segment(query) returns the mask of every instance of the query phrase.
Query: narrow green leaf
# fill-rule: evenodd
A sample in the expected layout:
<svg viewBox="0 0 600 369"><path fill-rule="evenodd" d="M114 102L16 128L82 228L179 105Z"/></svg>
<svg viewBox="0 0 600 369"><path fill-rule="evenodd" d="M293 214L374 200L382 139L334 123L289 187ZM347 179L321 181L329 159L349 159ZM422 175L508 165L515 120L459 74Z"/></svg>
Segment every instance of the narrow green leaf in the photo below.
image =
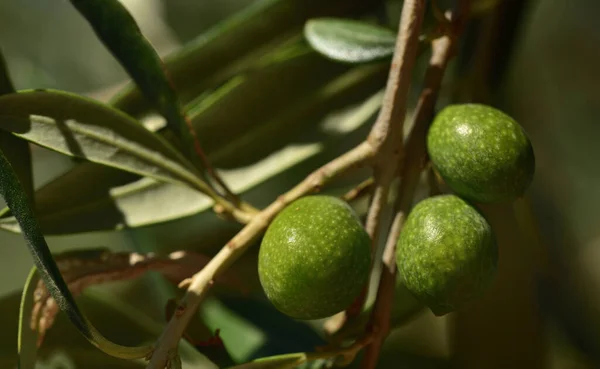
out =
<svg viewBox="0 0 600 369"><path fill-rule="evenodd" d="M27 246L32 256L34 264L46 286L47 290L54 299L59 307L68 317L86 339L106 353L123 358L138 358L145 357L152 349L148 347L127 347L118 345L104 338L86 318L80 311L56 264L36 219L30 202L14 171L4 155L0 150L0 193L3 199L14 214L21 228Z"/></svg>
<svg viewBox="0 0 600 369"><path fill-rule="evenodd" d="M34 202L34 191L33 176L31 150L28 142L5 131L0 131L0 147L13 167L29 198ZM0 217L5 214L0 213Z"/></svg>
<svg viewBox="0 0 600 369"><path fill-rule="evenodd" d="M379 100L363 102L366 97L382 87L387 73L385 66L366 66L352 69L334 78L331 70L318 63L333 64L316 55L300 64L286 62L289 68L281 68L264 74L271 82L249 78L226 93L215 92L218 97L191 110L201 130L216 145L207 145L209 155L215 164L229 169L222 173L234 191L250 196L260 192L261 186L289 180L289 171L309 161L320 160L325 155L332 155L327 148L342 147L342 142L350 144L356 137L341 129L340 133L322 133L321 128L326 120L331 128L342 126L366 127L369 118L379 107ZM184 187L145 179L132 182L132 178L120 178L108 170L99 171L93 165L84 163L37 190L37 214L46 234L62 234L141 226L191 216L210 209L211 203L207 198ZM247 102L247 92L275 83L283 75L289 75L286 84L298 86L298 96L292 93L282 105L286 108L267 114L259 111L283 91L270 91L260 99ZM19 231L15 219L8 218L0 221L0 229ZM323 79L319 85L303 83L303 76L312 74L322 75ZM247 122L237 123L243 116L254 117L254 126L248 126ZM337 110L348 110L354 113L346 117L338 115ZM296 174L298 181L305 173L301 171ZM303 72L295 77L301 64Z"/></svg>
<svg viewBox="0 0 600 369"><path fill-rule="evenodd" d="M332 18L318 18L307 21L304 30L305 38L316 51L333 60L348 63L366 63L389 58L393 55L395 45L396 35L393 31L373 24L355 20Z"/></svg>
<svg viewBox="0 0 600 369"><path fill-rule="evenodd" d="M125 114L95 101L64 92L43 90L45 91L26 91L8 95L0 96L0 129L11 131L17 136L42 146L66 155L73 156L143 176L147 176L171 183L186 184L205 193L210 193L208 186L194 174L192 167L183 157L164 140L148 131Z"/></svg>
<svg viewBox="0 0 600 369"><path fill-rule="evenodd" d="M6 132L0 131L0 147L13 167L27 194L32 201L34 197L33 173L32 169L31 154L29 143ZM2 52L0 50L0 95L14 93L15 90L10 78Z"/></svg>
<svg viewBox="0 0 600 369"><path fill-rule="evenodd" d="M307 361L307 355L304 353L295 353L289 354L280 355L258 359L251 362L231 367L228 369L292 369L301 364Z"/></svg>
<svg viewBox="0 0 600 369"><path fill-rule="evenodd" d="M19 360L18 365L19 369L35 369L37 354L37 340L38 336L37 331L30 329L32 315L34 292L37 286L39 280L39 276L36 268L32 268L29 274L22 292L19 316L18 337L17 345Z"/></svg>
<svg viewBox="0 0 600 369"><path fill-rule="evenodd" d="M373 7L372 2L357 0L259 0L251 2L248 7L228 18L187 44L180 50L165 58L166 68L182 101L187 102L195 98L207 89L232 77L237 71L246 69L246 66L254 63L256 59L276 48L298 33L308 18L319 15L340 15ZM129 85L116 95L110 103L117 108L137 117L144 115L148 111L140 94L134 85Z"/></svg>
<svg viewBox="0 0 600 369"><path fill-rule="evenodd" d="M132 78L146 98L167 121L167 127L183 142L188 144L190 149L193 147L193 141L181 104L173 86L167 75L161 59L150 43L143 35L138 25L128 11L119 0L70 0L74 7L86 18L98 37Z"/></svg>

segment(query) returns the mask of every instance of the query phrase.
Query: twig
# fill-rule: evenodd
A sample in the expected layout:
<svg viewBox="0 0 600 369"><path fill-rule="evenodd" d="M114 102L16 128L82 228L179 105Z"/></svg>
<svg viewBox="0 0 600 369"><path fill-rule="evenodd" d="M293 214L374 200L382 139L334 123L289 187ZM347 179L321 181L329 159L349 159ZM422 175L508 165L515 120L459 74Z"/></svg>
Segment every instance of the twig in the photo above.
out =
<svg viewBox="0 0 600 369"><path fill-rule="evenodd" d="M372 191L375 182L373 176L360 183L358 186L357 186L345 193L342 197L343 201L350 202L356 200L364 196Z"/></svg>
<svg viewBox="0 0 600 369"><path fill-rule="evenodd" d="M287 205L300 197L317 190L333 178L372 159L375 153L371 145L365 141L353 149L318 169L285 194L280 197L257 215L217 253L203 269L181 285L188 286L187 292L181 301L178 308L181 314L174 314L159 339L147 368L158 369L163 369L168 362L170 353L175 349L189 321L206 295L214 279L223 273L261 234L267 227L273 218Z"/></svg>
<svg viewBox="0 0 600 369"><path fill-rule="evenodd" d="M449 61L454 53L456 34L450 34L437 39L432 42L432 54L425 78L425 86L421 94L414 117L414 124L407 145L407 155L400 184L399 195L394 207L395 214L386 243L382 258L383 266L377 296L374 307L370 328L374 335L373 342L366 349L362 368L368 369L375 368L382 345L390 329L390 318L397 270L395 257L396 251L396 244L406 216L411 207L426 153L426 136L429 124L433 115L435 104L445 70Z"/></svg>
<svg viewBox="0 0 600 369"><path fill-rule="evenodd" d="M383 167L387 167L392 157L387 155L395 153L398 157L403 147L402 137L406 108L406 102L410 85L412 71L415 63L418 50L420 30L425 10L425 0L408 0L404 2L397 40L384 96L382 108L368 138L379 156L376 163Z"/></svg>
<svg viewBox="0 0 600 369"><path fill-rule="evenodd" d="M396 174L402 158L403 150L403 128L406 112L407 98L411 80L412 72L418 52L419 41L421 26L425 10L425 0L405 0L403 7L397 40L381 109L373 128L369 135L368 140L374 147L376 154L374 165L375 188L367 217L365 228L372 240L372 255L374 255L377 247L382 211L387 204L390 185ZM337 315L327 322L326 326L328 330L334 331L340 328L359 314L366 298L367 292L366 288L347 310L344 315Z"/></svg>
<svg viewBox="0 0 600 369"><path fill-rule="evenodd" d="M189 132L188 134L193 144L194 149L204 167L212 178L219 186L224 193L224 197L232 202L236 208L246 211L255 212L254 208L245 203L241 202L240 198L234 193L231 190L214 168L201 146L199 139L190 119L182 110L180 113Z"/></svg>

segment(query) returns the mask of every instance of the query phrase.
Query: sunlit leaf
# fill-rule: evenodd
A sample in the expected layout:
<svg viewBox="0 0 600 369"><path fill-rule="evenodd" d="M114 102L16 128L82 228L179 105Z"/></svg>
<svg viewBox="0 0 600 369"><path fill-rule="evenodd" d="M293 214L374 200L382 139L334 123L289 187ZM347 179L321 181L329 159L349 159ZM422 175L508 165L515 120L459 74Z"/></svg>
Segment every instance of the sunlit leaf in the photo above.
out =
<svg viewBox="0 0 600 369"><path fill-rule="evenodd" d="M331 155L328 148L336 147L342 150L341 142L350 145L360 136L353 135L351 141L346 135L361 127L366 128L366 123L379 106L378 101L361 102L384 84L386 72L385 67L369 66L349 70L345 66L332 68L333 64L314 54L300 58L298 62L291 60L272 66L275 70L262 72L262 77L250 77L226 93L216 91L217 97L206 103L201 102L192 112L203 136L210 139L206 147L211 160L220 167L231 168L222 171L222 175L236 193L243 193L248 196L265 195L259 187L283 180L291 180L289 171L312 160L324 160ZM208 198L191 189L146 178L141 180L119 176L110 169L98 171L92 165L84 163L38 190L36 194L38 217L46 234L59 234L141 226L190 216L209 209L212 203ZM297 90L283 106L272 113L259 112L284 91L275 90L276 82L287 73L289 78L285 85L297 85ZM248 93L265 86L270 86L262 99L248 98ZM12 218L0 220L0 228L14 231L16 223ZM319 83L302 81L312 73L320 74L324 80ZM295 169L298 181L305 174L303 170ZM254 126L239 121L245 116ZM348 110L349 114L340 117L338 111ZM338 70L348 70L345 74L337 75Z"/></svg>
<svg viewBox="0 0 600 369"><path fill-rule="evenodd" d="M185 184L202 191L207 191L207 185L195 175L191 166L180 154L161 138L149 132L126 115L100 103L68 93L56 91L26 91L13 94L0 96L0 128L11 131L17 136L63 154L80 158L140 175L151 177L171 183Z"/></svg>
<svg viewBox="0 0 600 369"><path fill-rule="evenodd" d="M326 18L317 18L307 22L304 29L305 37L312 47L325 56L336 61L351 63L367 63L392 57L394 51L396 35L393 31L376 25L360 21L346 19Z"/></svg>
<svg viewBox="0 0 600 369"><path fill-rule="evenodd" d="M37 331L31 329L32 310L34 303L34 291L37 285L39 278L37 269L33 268L29 274L22 293L19 316L19 321L17 345L19 365L19 369L34 369L37 356L37 340L38 336Z"/></svg>

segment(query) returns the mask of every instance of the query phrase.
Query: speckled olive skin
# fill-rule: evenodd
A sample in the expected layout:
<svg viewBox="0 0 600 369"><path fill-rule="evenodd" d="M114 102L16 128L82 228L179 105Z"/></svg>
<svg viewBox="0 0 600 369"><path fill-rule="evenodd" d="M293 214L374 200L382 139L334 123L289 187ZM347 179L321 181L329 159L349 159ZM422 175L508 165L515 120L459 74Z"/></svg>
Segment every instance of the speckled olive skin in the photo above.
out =
<svg viewBox="0 0 600 369"><path fill-rule="evenodd" d="M409 215L402 230L397 246L397 263L401 278L411 293L430 308L435 315L440 316L459 309L465 304L481 295L494 279L498 257L498 250L492 230L485 218L474 207L455 195L440 195L423 200L416 205Z"/></svg>
<svg viewBox="0 0 600 369"><path fill-rule="evenodd" d="M371 265L370 239L352 208L340 199L331 196L317 195L304 197L292 203L279 213L268 228L263 238L259 252L258 269L260 281L267 296L276 308L285 314L297 319L308 320L324 318L335 314L347 308L359 294L367 282Z"/></svg>
<svg viewBox="0 0 600 369"><path fill-rule="evenodd" d="M485 203L511 202L523 195L532 182L535 166L534 152L530 141L521 126L509 116L494 108L479 104L448 105L435 118L429 131L427 141L428 152L434 166L447 184L457 195L476 202Z"/></svg>

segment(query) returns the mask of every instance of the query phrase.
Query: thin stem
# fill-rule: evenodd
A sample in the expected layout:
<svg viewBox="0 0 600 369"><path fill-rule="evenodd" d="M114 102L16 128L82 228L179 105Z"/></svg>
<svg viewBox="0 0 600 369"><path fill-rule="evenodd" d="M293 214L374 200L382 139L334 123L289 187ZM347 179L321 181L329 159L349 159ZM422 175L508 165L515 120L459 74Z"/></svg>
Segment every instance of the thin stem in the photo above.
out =
<svg viewBox="0 0 600 369"><path fill-rule="evenodd" d="M376 299L370 324L374 337L372 344L367 347L362 367L367 369L375 368L382 345L390 330L390 321L397 270L395 257L396 251L396 244L406 217L411 207L426 155L426 136L429 124L433 115L435 104L445 70L454 53L455 39L454 35L447 35L432 41L432 54L425 78L425 86L419 99L414 117L413 128L407 142L407 156L402 172L402 180L400 184L399 195L394 207L395 214L386 243L382 258L383 265Z"/></svg>
<svg viewBox="0 0 600 369"><path fill-rule="evenodd" d="M403 6L398 35L383 100L383 104L376 121L367 139L372 145L376 153L374 165L375 177L375 187L365 227L372 240L372 255L376 255L382 212L387 204L390 185L398 170L403 155L403 128L406 112L407 100L413 68L415 64L418 51L420 32L425 10L425 0L406 0ZM337 330L359 315L366 298L368 291L366 287L343 315L336 315L325 324L329 333Z"/></svg>
<svg viewBox="0 0 600 369"><path fill-rule="evenodd" d="M383 157L380 163L390 162L389 152L394 152L398 155L402 148L402 142L403 126L405 117L407 100L411 79L412 71L416 61L418 50L420 31L425 10L425 0L406 0L404 2L397 40L384 96L382 108L368 138L379 155Z"/></svg>
<svg viewBox="0 0 600 369"><path fill-rule="evenodd" d="M366 195L372 191L375 182L373 177L370 177L352 189L345 193L342 197L343 201L350 202L356 200Z"/></svg>
<svg viewBox="0 0 600 369"><path fill-rule="evenodd" d="M288 204L302 196L318 190L329 181L353 168L360 166L373 158L375 152L369 143L365 141L353 149L316 170L288 192L278 197L278 199L258 214L216 254L204 268L183 284L188 286L187 292L181 301L177 310L183 313L173 315L158 341L154 352L147 368L160 369L164 368L169 358L169 353L176 348L185 328L209 290L213 280L224 272L236 259L242 255L267 227L275 216Z"/></svg>
<svg viewBox="0 0 600 369"><path fill-rule="evenodd" d="M180 114L181 114L189 133L188 134L193 144L194 149L204 167L213 179L224 193L224 197L233 203L236 207L240 207L241 203L239 197L230 190L230 189L214 168L201 146L199 139L189 117L182 110Z"/></svg>

